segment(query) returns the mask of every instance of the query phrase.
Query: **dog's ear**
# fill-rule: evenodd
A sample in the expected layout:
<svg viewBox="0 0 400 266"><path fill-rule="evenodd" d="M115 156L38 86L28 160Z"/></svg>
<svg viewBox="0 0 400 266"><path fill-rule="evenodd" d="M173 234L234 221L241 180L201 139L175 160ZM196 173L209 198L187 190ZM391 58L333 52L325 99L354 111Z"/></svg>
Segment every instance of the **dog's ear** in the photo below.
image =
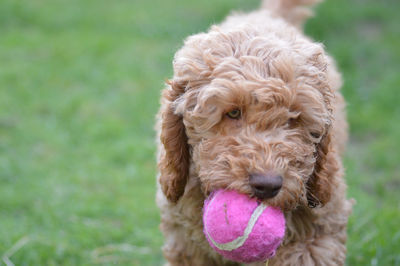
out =
<svg viewBox="0 0 400 266"><path fill-rule="evenodd" d="M175 110L173 103L184 91L185 85L172 81L167 81L169 87L164 90L162 96L163 100L161 112L161 130L160 139L165 151L161 153L161 157L158 166L161 174L159 180L162 190L169 201L173 202L177 202L184 192L189 173L190 154L187 135L186 134L182 116L175 114Z"/></svg>
<svg viewBox="0 0 400 266"><path fill-rule="evenodd" d="M337 151L333 148L331 128L327 130L329 131L322 137L321 141L317 144L316 157L316 161L313 173L307 183L307 195L308 205L311 209L321 204L322 205L326 204L330 200L332 192L338 183L337 177L338 179L339 164Z"/></svg>

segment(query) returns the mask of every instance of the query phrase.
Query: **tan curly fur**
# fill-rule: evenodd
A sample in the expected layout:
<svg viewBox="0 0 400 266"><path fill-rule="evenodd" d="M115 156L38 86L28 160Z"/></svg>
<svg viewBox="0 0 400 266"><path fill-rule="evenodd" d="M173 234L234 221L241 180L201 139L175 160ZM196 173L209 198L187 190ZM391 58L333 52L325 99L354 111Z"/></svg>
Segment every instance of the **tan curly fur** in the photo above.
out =
<svg viewBox="0 0 400 266"><path fill-rule="evenodd" d="M343 265L345 260L346 225L351 209L352 202L346 199L346 188L340 156L346 141L347 124L345 118L343 99L339 92L341 81L333 61L325 52L322 45L314 42L301 33L301 26L311 13L307 6L314 4L317 0L278 0L262 3L262 9L248 14L235 13L218 26L212 26L208 32L190 36L174 58L174 75L163 92L157 127L159 135L159 167L157 203L161 211L161 229L165 237L164 256L170 265L239 265L223 258L210 247L202 232L202 209L204 200L210 192L220 188L233 189L253 197L248 175L273 171L283 177L283 185L278 195L265 201L268 205L280 207L284 211L287 225L285 237L275 256L269 261L269 265ZM229 118L225 113L238 108L242 112L239 119Z"/></svg>

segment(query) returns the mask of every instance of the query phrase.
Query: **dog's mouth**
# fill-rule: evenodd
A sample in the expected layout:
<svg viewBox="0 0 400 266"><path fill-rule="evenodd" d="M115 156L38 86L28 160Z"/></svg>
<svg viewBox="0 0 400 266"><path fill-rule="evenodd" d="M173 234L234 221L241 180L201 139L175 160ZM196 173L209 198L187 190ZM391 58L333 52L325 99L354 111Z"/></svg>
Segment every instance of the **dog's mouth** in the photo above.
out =
<svg viewBox="0 0 400 266"><path fill-rule="evenodd" d="M257 187L253 188L248 184L244 184L240 187L228 186L225 187L221 186L217 188L208 190L207 191L203 190L205 198L212 197L215 191L222 189L223 190L234 190L242 194L246 194L248 197L256 199L260 204L263 203L269 206L280 208L283 211L289 211L294 209L301 205L307 205L307 200L305 194L297 191L289 191L284 186L278 189L274 189L270 192L268 192L267 198L265 195L264 188Z"/></svg>

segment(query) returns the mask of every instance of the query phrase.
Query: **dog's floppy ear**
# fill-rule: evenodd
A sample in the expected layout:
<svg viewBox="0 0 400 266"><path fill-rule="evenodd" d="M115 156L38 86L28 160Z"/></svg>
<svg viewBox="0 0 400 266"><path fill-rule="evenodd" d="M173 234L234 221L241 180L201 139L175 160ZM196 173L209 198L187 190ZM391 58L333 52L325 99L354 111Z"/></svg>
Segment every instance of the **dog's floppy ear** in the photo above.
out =
<svg viewBox="0 0 400 266"><path fill-rule="evenodd" d="M316 157L316 161L313 173L307 183L307 195L308 205L311 209L321 204L322 205L326 204L331 198L331 194L336 186L337 186L339 166L337 151L334 150L332 140L332 136L331 129L328 129L328 132L322 137L321 142L317 144Z"/></svg>
<svg viewBox="0 0 400 266"><path fill-rule="evenodd" d="M168 87L163 92L163 105L161 111L161 130L160 139L165 151L161 156L158 166L161 174L159 181L161 185L162 190L169 201L173 202L177 202L184 192L189 173L190 155L189 147L182 116L175 114L173 103L184 91L185 85L172 81L167 81Z"/></svg>

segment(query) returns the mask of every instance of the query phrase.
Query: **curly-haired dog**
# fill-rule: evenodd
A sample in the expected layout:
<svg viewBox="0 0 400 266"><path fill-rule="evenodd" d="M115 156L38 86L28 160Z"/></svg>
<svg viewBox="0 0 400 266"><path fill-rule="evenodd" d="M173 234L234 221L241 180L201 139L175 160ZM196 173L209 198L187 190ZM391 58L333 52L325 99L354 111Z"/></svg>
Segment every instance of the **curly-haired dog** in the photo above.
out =
<svg viewBox="0 0 400 266"><path fill-rule="evenodd" d="M346 125L343 99L339 92L341 80L333 61L324 51L323 46L304 36L301 31L302 25L310 13L308 7L318 0L272 0L263 3L261 10L246 14L233 14L218 26L212 26L209 32L190 36L173 60L174 76L162 94L162 104L158 119L159 145L159 169L157 202L161 212L161 229L165 237L164 255L170 265L238 265L224 259L211 248L203 235L202 210L204 199L211 192L219 188L232 189L259 199L284 210L287 226L284 242L268 265L343 265L345 260L346 226L352 203L346 199L346 189L340 156L346 141Z"/></svg>

